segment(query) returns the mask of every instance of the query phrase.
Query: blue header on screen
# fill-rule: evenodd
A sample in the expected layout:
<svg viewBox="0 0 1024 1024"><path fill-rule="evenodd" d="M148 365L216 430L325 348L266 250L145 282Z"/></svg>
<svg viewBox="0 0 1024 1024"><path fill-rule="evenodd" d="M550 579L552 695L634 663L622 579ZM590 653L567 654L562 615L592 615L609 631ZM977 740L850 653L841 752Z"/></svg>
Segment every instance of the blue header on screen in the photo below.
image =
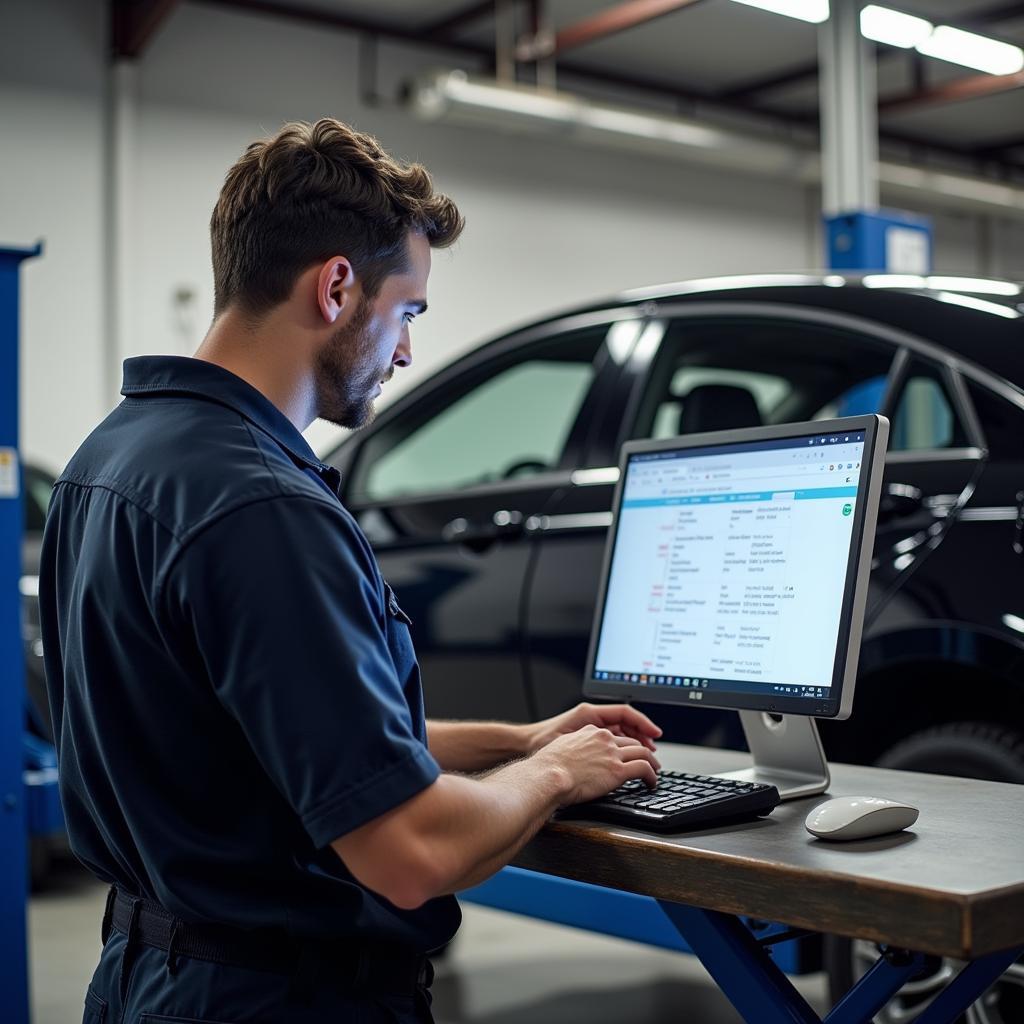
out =
<svg viewBox="0 0 1024 1024"><path fill-rule="evenodd" d="M852 432L828 435L817 434L779 440L713 445L666 450L657 452L630 454L629 462L638 462L700 456L712 454L727 454L733 452L751 452L797 448L826 447L831 444L863 442L865 436L862 430Z"/></svg>

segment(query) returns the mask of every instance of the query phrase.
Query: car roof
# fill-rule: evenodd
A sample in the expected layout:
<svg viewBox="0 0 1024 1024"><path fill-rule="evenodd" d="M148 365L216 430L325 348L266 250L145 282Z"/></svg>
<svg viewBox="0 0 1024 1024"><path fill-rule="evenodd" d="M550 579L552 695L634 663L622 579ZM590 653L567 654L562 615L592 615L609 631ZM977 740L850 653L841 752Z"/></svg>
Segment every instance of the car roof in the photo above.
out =
<svg viewBox="0 0 1024 1024"><path fill-rule="evenodd" d="M898 329L948 349L952 354L970 360L1024 389L1024 285L1004 280L934 275L815 273L744 275L693 280L631 290L601 301L580 305L545 318L546 323L571 315L640 304L662 305L695 302L763 302L812 307L859 316Z"/></svg>

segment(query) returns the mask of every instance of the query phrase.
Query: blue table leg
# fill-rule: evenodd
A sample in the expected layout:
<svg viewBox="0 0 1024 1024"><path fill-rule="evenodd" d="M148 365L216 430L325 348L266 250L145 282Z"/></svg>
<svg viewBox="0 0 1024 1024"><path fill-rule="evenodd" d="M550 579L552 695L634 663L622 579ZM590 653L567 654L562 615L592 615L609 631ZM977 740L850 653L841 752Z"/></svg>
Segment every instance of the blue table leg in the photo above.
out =
<svg viewBox="0 0 1024 1024"><path fill-rule="evenodd" d="M916 1020L915 1024L948 1024L956 1019L1024 953L1024 947L1018 949L991 954L968 963L952 982L936 997Z"/></svg>
<svg viewBox="0 0 1024 1024"><path fill-rule="evenodd" d="M680 932L723 992L744 1019L752 1024L820 1024L820 1019L743 923L736 916L675 903L661 902L662 909Z"/></svg>
<svg viewBox="0 0 1024 1024"><path fill-rule="evenodd" d="M920 954L908 954L899 960L883 955L858 981L824 1018L824 1024L862 1024L871 1020L899 990L903 985L921 971L925 958Z"/></svg>
<svg viewBox="0 0 1024 1024"><path fill-rule="evenodd" d="M677 928L723 992L748 1024L822 1024L822 1020L811 1008L741 920L732 915L664 901L661 908ZM868 1024L900 987L922 968L924 958L919 954L907 954L899 959L883 955L824 1019L825 1024ZM914 1024L952 1024L1024 951L1017 949L989 955L969 963L917 1019Z"/></svg>

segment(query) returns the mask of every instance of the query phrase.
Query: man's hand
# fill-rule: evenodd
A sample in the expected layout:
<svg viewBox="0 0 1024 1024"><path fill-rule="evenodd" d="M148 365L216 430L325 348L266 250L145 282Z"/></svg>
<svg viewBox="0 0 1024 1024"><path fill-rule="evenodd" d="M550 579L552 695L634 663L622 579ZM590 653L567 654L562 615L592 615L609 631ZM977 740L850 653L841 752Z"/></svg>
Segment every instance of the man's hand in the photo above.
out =
<svg viewBox="0 0 1024 1024"><path fill-rule="evenodd" d="M532 753L547 745L559 736L574 732L589 725L608 730L616 736L631 739L653 752L655 748L654 740L663 732L649 718L626 704L600 705L583 703L559 715L528 726L528 751Z"/></svg>
<svg viewBox="0 0 1024 1024"><path fill-rule="evenodd" d="M589 724L558 736L532 756L531 760L549 762L567 775L568 791L561 802L561 806L590 800L604 795L630 779L641 779L652 787L656 785L656 770L660 765L651 750L639 741L627 736L614 734L608 729Z"/></svg>
<svg viewBox="0 0 1024 1024"><path fill-rule="evenodd" d="M630 779L640 779L654 787L659 764L654 754L654 738L662 733L646 716L625 705L581 705L561 715L532 725L492 723L428 722L430 749L447 771L428 787L392 810L336 839L332 845L357 880L397 905L411 910L434 896L478 884L506 864L559 807L600 797ZM510 761L481 779L447 772L474 772L492 766L501 757Z"/></svg>

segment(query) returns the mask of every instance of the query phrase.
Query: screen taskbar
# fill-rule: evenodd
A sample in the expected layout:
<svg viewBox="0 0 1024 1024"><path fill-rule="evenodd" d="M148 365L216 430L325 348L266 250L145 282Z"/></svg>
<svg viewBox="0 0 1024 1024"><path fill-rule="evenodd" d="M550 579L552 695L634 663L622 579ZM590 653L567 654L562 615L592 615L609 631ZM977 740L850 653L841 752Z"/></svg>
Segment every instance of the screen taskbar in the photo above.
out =
<svg viewBox="0 0 1024 1024"><path fill-rule="evenodd" d="M640 673L595 671L592 677L598 681L663 688L672 687L764 695L772 694L817 699L829 699L830 687L769 683L682 676Z"/></svg>

